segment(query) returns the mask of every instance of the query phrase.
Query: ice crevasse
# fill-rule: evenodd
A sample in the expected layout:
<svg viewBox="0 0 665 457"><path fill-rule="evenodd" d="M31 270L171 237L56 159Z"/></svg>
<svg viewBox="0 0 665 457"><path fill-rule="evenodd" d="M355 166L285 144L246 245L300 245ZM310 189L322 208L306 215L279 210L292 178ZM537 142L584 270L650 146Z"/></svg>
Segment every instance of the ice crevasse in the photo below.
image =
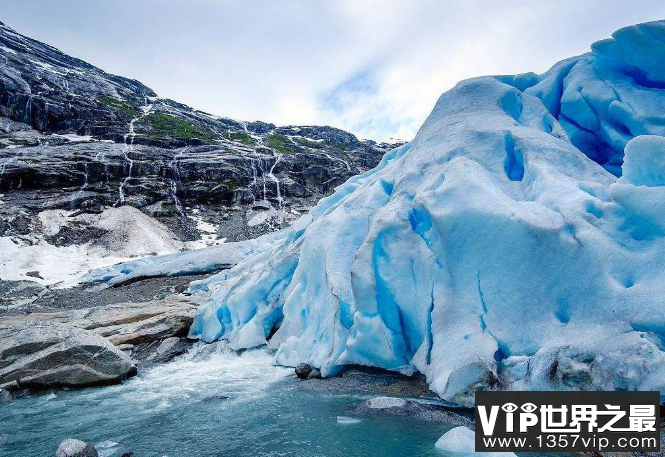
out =
<svg viewBox="0 0 665 457"><path fill-rule="evenodd" d="M470 405L475 389L548 389L665 390L665 127L665 21L621 29L610 39L594 44L591 53L559 63L544 75L485 77L464 81L442 96L412 142L388 153L377 168L349 180L283 233L270 248L249 257L231 269L192 284L191 290L206 297L189 334L207 341L226 339L236 350L268 344L276 350L276 362L287 366L306 361L329 377L346 365L368 365L406 373L422 372L433 390L446 400Z"/></svg>

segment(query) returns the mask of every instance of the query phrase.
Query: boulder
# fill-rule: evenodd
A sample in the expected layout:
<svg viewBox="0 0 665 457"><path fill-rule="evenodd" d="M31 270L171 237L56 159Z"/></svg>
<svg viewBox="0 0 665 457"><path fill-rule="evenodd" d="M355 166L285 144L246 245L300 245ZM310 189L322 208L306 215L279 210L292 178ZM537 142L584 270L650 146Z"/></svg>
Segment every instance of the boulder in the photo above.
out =
<svg viewBox="0 0 665 457"><path fill-rule="evenodd" d="M81 441L77 439L68 438L61 443L56 452L55 457L98 457L98 452L92 444Z"/></svg>
<svg viewBox="0 0 665 457"><path fill-rule="evenodd" d="M321 379L322 377L321 373L319 369L313 369L309 374L307 377L307 379Z"/></svg>
<svg viewBox="0 0 665 457"><path fill-rule="evenodd" d="M26 272L26 276L42 279L44 278L40 275L39 271L33 270L35 271L30 271Z"/></svg>
<svg viewBox="0 0 665 457"><path fill-rule="evenodd" d="M130 358L104 338L90 331L63 324L24 323L19 325L8 325L0 322L0 386L9 389L27 388L32 389L44 389L62 387L79 387L118 383L130 376L136 374L136 368Z"/></svg>
<svg viewBox="0 0 665 457"><path fill-rule="evenodd" d="M309 364L305 363L299 363L295 368L295 372L299 379L307 379L308 375L312 372L312 368Z"/></svg>
<svg viewBox="0 0 665 457"><path fill-rule="evenodd" d="M157 340L150 343L142 343L135 346L131 354L133 359L139 362L140 365L160 363L165 363L187 352L191 346L192 341L185 338L170 337L163 340Z"/></svg>

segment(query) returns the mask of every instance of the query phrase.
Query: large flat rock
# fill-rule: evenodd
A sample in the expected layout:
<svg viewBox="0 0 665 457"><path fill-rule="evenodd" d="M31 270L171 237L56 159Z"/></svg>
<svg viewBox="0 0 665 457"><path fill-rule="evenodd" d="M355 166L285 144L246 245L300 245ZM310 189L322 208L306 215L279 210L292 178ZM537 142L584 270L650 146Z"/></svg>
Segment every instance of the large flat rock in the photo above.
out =
<svg viewBox="0 0 665 457"><path fill-rule="evenodd" d="M38 322L45 323L66 324L74 327L91 331L106 338L115 345L126 344L137 344L150 342L176 336L186 336L196 310L196 305L188 301L185 297L182 296L138 303L122 303L99 306L93 308L70 310L59 312L9 316L0 319L0 325L19 325Z"/></svg>
<svg viewBox="0 0 665 457"><path fill-rule="evenodd" d="M136 373L136 368L130 358L104 338L94 332L68 325L56 323L27 322L13 323L0 322L0 386L10 389L26 388L35 389L43 389L61 387L82 387L96 385L117 383Z"/></svg>

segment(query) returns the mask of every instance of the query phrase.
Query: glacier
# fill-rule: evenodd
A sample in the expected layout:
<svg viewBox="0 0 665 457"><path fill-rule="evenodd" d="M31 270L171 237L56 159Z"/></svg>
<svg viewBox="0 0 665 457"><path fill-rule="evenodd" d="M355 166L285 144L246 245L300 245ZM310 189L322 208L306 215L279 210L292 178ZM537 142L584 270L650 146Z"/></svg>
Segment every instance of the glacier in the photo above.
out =
<svg viewBox="0 0 665 457"><path fill-rule="evenodd" d="M571 142L589 157L617 176L621 176L621 166L625 147L632 138L642 135L665 135L665 123L662 118L665 101L665 30L662 20L625 28L614 33L612 38L593 43L591 53L561 62L540 78L534 74L521 75L517 80L523 85L525 93L539 97L566 132Z"/></svg>
<svg viewBox="0 0 665 457"><path fill-rule="evenodd" d="M156 256L149 256L92 270L77 280L84 283L104 282L109 286L116 286L146 278L211 273L223 269L233 267L245 258L268 249L285 234L283 230L266 234L254 239L222 244L202 249L177 252Z"/></svg>
<svg viewBox="0 0 665 457"><path fill-rule="evenodd" d="M446 400L463 405L472 405L475 389L553 390L568 389L617 390L665 390L665 20L619 29L612 38L595 43L590 53L560 62L544 74L484 77L464 81L442 95L413 141L386 154L376 169L352 178L255 253L243 257L235 267L189 286L203 302L189 335L210 342L223 338L236 350L266 345L276 350L276 363L290 367L305 361L331 377L348 365L369 365L408 374L423 372L432 390Z"/></svg>

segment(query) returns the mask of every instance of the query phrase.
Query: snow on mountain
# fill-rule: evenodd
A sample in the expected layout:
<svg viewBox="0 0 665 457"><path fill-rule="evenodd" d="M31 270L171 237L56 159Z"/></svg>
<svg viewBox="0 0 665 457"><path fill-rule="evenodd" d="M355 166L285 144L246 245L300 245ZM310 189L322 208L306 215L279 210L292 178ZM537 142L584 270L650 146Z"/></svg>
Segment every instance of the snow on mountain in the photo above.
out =
<svg viewBox="0 0 665 457"><path fill-rule="evenodd" d="M206 299L189 333L208 342L225 338L235 350L268 344L277 350L276 362L289 366L306 361L329 377L346 365L360 364L408 373L423 372L433 390L449 401L470 405L475 389L548 389L665 390L665 138L665 52L665 21L620 29L613 38L595 44L591 53L559 63L543 75L483 77L462 82L442 96L413 141L390 152L375 169L351 179L275 239L272 246L246 258L235 267L190 287Z"/></svg>

